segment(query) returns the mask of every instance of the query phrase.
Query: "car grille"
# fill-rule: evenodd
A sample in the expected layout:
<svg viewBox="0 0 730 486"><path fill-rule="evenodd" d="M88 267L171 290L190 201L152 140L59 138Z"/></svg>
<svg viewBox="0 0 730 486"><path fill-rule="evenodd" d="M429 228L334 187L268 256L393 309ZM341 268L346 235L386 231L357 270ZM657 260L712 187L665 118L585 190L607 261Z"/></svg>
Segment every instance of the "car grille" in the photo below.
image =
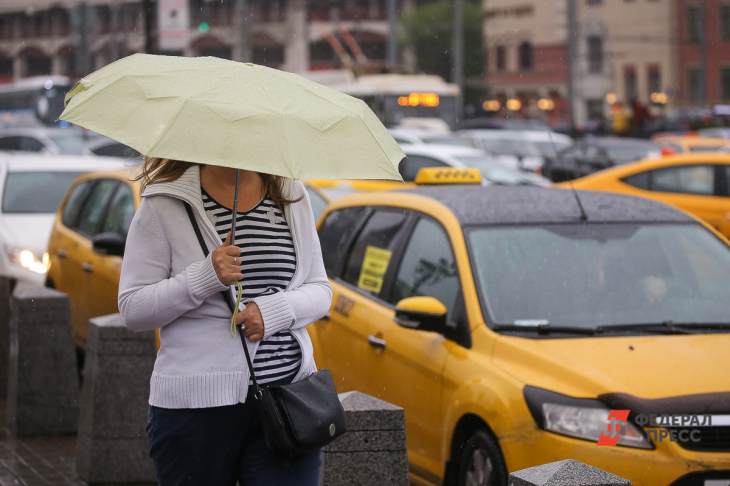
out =
<svg viewBox="0 0 730 486"><path fill-rule="evenodd" d="M699 451L730 451L730 427L704 427L695 429L689 428L686 429L680 428L669 429L674 430L681 436L687 437L692 431L698 431L698 435L694 434L698 441L686 440L688 441L679 441L676 443L685 449ZM682 433L685 429L688 432Z"/></svg>

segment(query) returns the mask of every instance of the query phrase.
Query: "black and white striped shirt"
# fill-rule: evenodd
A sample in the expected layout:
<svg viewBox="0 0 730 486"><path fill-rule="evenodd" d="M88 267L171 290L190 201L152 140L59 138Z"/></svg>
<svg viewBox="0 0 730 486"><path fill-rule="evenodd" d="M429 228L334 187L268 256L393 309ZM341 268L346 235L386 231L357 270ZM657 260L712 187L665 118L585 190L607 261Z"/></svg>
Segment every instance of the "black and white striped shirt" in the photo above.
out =
<svg viewBox="0 0 730 486"><path fill-rule="evenodd" d="M256 206L249 211L237 214L236 233L233 243L241 249L240 259L244 301L255 297L285 290L293 276L296 264L295 250L290 230L281 208L268 197L264 197ZM298 343L290 331L281 331L261 341L253 362L255 376L260 384L289 383L300 368L301 360L301 350ZM201 188L202 198L205 211L223 242L227 236L231 228L232 211L217 202Z"/></svg>

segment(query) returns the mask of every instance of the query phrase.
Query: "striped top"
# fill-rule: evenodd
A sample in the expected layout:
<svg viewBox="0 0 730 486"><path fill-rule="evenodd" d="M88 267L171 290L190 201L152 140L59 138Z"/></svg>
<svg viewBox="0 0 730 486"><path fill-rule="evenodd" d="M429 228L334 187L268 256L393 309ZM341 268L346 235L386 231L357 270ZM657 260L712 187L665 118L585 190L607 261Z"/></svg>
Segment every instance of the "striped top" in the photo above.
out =
<svg viewBox="0 0 730 486"><path fill-rule="evenodd" d="M240 259L244 302L256 297L285 290L295 271L296 257L292 236L282 209L273 201L265 196L254 208L237 214L236 233L233 244L241 249ZM302 358L300 346L290 331L281 331L261 341L253 361L254 372L259 384L274 384L289 383L299 370ZM223 242L226 238L231 228L232 211L217 202L201 188L202 198L205 211Z"/></svg>

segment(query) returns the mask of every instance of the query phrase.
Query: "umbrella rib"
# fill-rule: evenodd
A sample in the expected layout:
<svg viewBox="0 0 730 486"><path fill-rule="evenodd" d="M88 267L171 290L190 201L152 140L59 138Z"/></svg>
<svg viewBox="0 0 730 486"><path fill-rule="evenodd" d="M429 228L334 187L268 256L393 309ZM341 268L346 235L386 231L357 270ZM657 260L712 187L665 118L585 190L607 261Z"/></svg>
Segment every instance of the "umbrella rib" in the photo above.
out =
<svg viewBox="0 0 730 486"><path fill-rule="evenodd" d="M179 108L175 114L173 121L167 125L163 131L152 145L146 152L148 154L152 157L152 151L157 148L160 142L167 134L176 123L182 111L189 101L189 97L185 97Z"/></svg>

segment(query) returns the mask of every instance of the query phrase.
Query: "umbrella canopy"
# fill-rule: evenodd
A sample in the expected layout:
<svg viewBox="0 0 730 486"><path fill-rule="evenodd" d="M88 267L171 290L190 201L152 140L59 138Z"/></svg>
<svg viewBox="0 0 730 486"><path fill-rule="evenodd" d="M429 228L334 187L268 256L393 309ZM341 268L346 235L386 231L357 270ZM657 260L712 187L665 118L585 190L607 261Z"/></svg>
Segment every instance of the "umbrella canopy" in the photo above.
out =
<svg viewBox="0 0 730 486"><path fill-rule="evenodd" d="M368 106L362 101L294 74L249 63L242 63L211 57L196 58L142 54L133 54L110 64L81 79L66 97L66 107L60 118L102 134L127 145L147 156L180 160L250 170L293 178L366 179L401 179L397 165L405 155Z"/></svg>

